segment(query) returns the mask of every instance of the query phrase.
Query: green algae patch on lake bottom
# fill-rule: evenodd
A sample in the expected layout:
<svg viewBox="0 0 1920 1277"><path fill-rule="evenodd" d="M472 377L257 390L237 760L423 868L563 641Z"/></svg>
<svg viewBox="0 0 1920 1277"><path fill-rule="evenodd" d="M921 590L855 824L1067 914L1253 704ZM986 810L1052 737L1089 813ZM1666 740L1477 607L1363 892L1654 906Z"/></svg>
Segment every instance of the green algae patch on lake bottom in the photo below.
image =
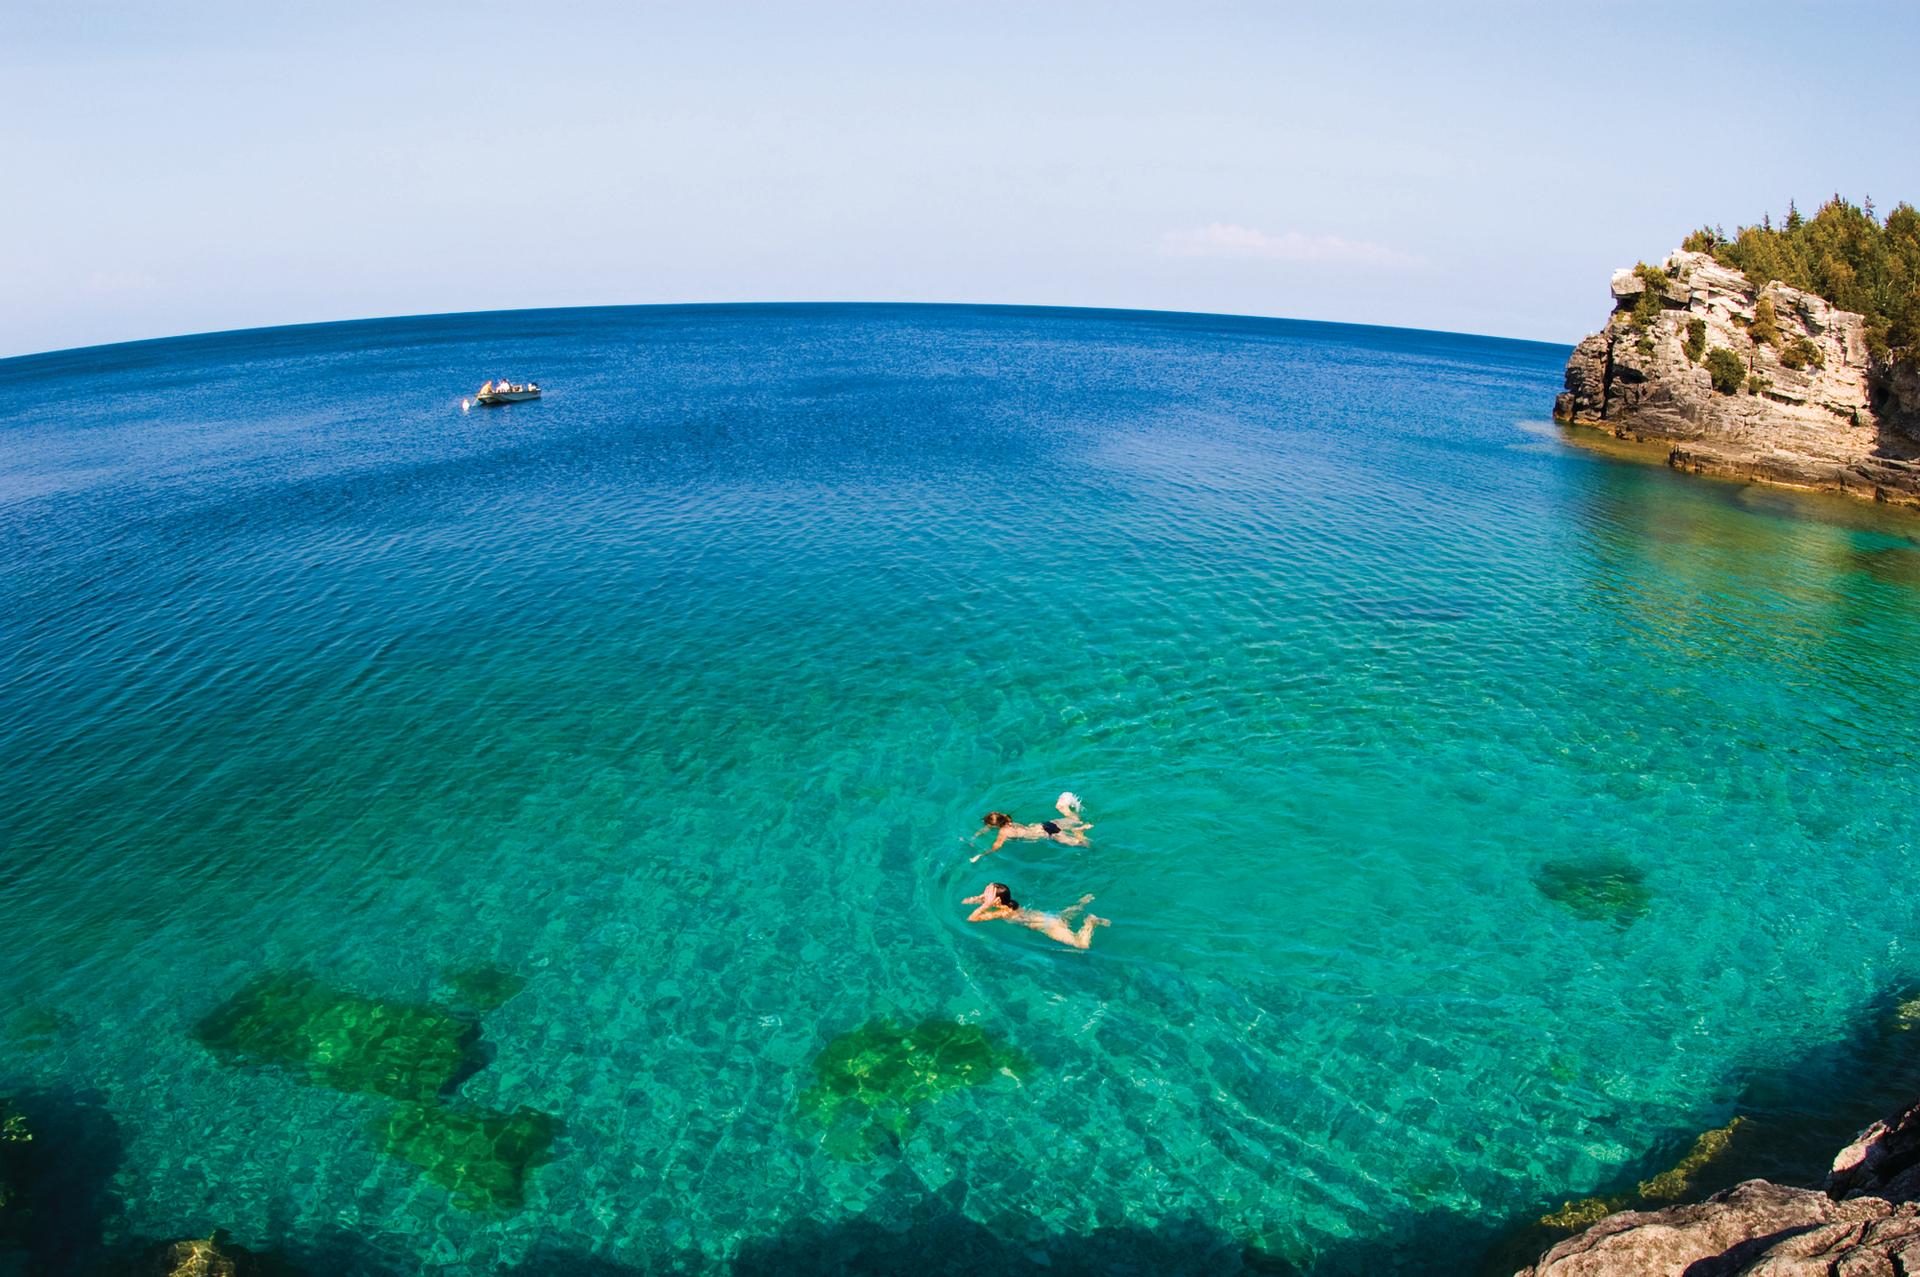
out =
<svg viewBox="0 0 1920 1277"><path fill-rule="evenodd" d="M1609 922L1623 931L1648 912L1653 894L1645 884L1645 872L1625 859L1605 858L1587 861L1550 861L1534 874L1534 884L1543 895L1584 920Z"/></svg>
<svg viewBox="0 0 1920 1277"><path fill-rule="evenodd" d="M1032 1068L1030 1059L976 1025L941 1019L924 1020L908 1030L883 1017L831 1039L815 1060L816 1083L798 1096L798 1118L803 1131L819 1132L820 1146L831 1155L846 1161L864 1161L899 1144L914 1128L917 1106L952 1091L988 1083L1000 1075L1016 1077Z"/></svg>
<svg viewBox="0 0 1920 1277"><path fill-rule="evenodd" d="M191 1035L225 1062L238 1067L272 1067L305 1084L422 1102L450 1092L485 1064L478 1021L433 1004L371 998L332 987L301 972L278 972L257 977L198 1022Z"/></svg>
<svg viewBox="0 0 1920 1277"><path fill-rule="evenodd" d="M451 1191L453 1203L463 1209L501 1211L516 1209L524 1204L526 1179L533 1169L552 1160L551 1146L566 1128L555 1116L522 1106L508 1113L468 1105L412 1105L375 1118L368 1127L383 1150L421 1169L430 1179Z"/></svg>
<svg viewBox="0 0 1920 1277"><path fill-rule="evenodd" d="M1596 1197L1563 1203L1559 1209L1541 1217L1538 1223L1546 1228L1571 1232L1581 1230L1618 1211L1647 1208L1681 1201L1694 1193L1701 1172L1727 1152L1737 1132L1748 1120L1738 1115L1725 1125L1705 1132L1696 1138L1688 1153L1672 1167L1638 1184L1634 1193L1602 1198Z"/></svg>

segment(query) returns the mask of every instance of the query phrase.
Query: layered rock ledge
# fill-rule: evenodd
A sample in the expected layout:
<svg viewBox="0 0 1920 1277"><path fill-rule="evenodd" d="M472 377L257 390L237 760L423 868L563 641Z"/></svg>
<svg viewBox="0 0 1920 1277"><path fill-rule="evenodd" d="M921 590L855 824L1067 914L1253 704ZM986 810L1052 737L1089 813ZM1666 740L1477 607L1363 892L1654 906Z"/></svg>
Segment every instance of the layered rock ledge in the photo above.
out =
<svg viewBox="0 0 1920 1277"><path fill-rule="evenodd" d="M1749 1275L1753 1277L1910 1277L1920 1270L1920 1106L1916 1105L1869 1128L1836 1158L1824 1191L1750 1180L1695 1204L1613 1214L1556 1246L1515 1277L1688 1277Z"/></svg>
<svg viewBox="0 0 1920 1277"><path fill-rule="evenodd" d="M1656 268L1616 271L1611 285L1616 308L1603 329L1579 342L1567 367L1555 417L1631 440L1670 443L1669 464L1679 469L1920 506L1920 373L1911 365L1883 366L1869 357L1864 317L1777 281L1757 287L1744 275L1704 253L1675 251Z"/></svg>

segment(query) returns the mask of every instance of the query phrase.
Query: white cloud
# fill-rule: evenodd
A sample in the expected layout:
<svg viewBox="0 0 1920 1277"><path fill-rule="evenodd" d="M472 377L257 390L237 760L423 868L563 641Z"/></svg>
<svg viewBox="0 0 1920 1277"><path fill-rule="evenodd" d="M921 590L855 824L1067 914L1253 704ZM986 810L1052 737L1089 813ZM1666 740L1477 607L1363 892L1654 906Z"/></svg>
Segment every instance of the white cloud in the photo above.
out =
<svg viewBox="0 0 1920 1277"><path fill-rule="evenodd" d="M1165 232L1161 240L1162 251L1171 256L1344 264L1383 267L1415 265L1419 259L1391 247L1333 236L1310 236L1293 230L1275 236L1254 228L1217 222L1198 229Z"/></svg>

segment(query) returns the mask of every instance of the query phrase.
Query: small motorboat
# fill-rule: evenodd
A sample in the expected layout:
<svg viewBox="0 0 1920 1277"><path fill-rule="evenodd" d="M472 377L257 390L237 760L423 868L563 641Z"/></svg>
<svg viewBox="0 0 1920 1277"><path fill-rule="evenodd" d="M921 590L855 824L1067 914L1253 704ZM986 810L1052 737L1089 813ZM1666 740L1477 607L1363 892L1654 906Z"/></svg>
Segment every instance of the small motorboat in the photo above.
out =
<svg viewBox="0 0 1920 1277"><path fill-rule="evenodd" d="M541 398L541 388L533 382L515 384L503 379L496 381L488 381L481 386L472 402L484 406L490 406L536 399Z"/></svg>

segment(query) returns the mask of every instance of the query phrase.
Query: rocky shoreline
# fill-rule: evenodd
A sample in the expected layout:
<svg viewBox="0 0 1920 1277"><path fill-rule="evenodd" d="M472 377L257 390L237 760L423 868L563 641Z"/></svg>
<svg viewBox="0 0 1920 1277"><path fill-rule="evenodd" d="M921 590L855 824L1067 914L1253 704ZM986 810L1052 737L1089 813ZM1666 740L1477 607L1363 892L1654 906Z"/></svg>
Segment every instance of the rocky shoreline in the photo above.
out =
<svg viewBox="0 0 1920 1277"><path fill-rule="evenodd" d="M1836 1157L1823 1190L1783 1186L1760 1179L1749 1180L1697 1203L1647 1211L1626 1210L1611 1214L1554 1246L1515 1277L1644 1277L1712 1274L1716 1277L1811 1277L1815 1274L1899 1277L1920 1272L1920 1102L1864 1131Z"/></svg>
<svg viewBox="0 0 1920 1277"><path fill-rule="evenodd" d="M1847 494L1875 501L1920 506L1920 370L1910 363L1884 364L1869 355L1865 317L1776 281L1760 287L1707 253L1675 251L1658 266L1616 271L1611 286L1615 308L1604 329L1580 341L1566 367L1564 392L1555 400L1555 418L1631 440L1669 444L1668 465L1690 472Z"/></svg>

